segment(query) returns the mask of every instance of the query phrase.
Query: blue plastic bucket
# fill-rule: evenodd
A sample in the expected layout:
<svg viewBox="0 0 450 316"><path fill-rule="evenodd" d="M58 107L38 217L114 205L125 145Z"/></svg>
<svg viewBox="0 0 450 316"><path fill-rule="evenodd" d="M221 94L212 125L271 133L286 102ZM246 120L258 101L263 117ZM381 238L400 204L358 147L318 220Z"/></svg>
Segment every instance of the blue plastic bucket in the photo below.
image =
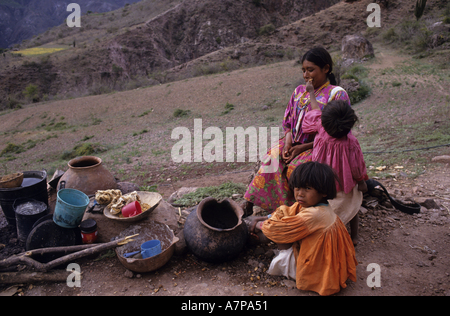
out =
<svg viewBox="0 0 450 316"><path fill-rule="evenodd" d="M73 189L60 189L57 194L57 199L54 213L53 217L53 221L58 225L65 228L75 228L79 226L81 222L86 208L89 203L89 199L87 195L79 190Z"/></svg>

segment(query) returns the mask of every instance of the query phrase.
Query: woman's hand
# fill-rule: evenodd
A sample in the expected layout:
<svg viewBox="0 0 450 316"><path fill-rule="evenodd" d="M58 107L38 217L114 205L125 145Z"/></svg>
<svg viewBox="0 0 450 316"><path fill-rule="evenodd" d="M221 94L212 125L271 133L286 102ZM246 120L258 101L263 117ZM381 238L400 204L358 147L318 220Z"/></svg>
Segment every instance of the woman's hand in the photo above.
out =
<svg viewBox="0 0 450 316"><path fill-rule="evenodd" d="M306 91L311 94L315 93L314 92L314 87L312 83L312 79L311 79L307 81L306 84Z"/></svg>
<svg viewBox="0 0 450 316"><path fill-rule="evenodd" d="M286 133L285 138L285 144L282 150L281 156L284 162L285 161L289 158L289 151L291 150L292 146L292 132L290 131Z"/></svg>
<svg viewBox="0 0 450 316"><path fill-rule="evenodd" d="M313 145L312 141L311 143L301 144L296 145L292 146L290 150L289 151L289 155L287 159L284 159L285 164L289 164L292 160L300 154L307 150L312 148Z"/></svg>

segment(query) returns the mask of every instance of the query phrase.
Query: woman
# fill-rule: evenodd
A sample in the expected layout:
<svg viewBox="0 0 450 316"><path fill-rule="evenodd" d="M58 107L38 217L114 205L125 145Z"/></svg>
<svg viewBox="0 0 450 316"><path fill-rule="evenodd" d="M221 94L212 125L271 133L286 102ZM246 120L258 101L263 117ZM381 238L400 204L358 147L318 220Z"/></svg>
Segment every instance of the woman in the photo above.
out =
<svg viewBox="0 0 450 316"><path fill-rule="evenodd" d="M276 210L278 206L283 205L291 206L295 201L289 189L288 180L291 173L297 166L311 160L313 144L315 134L310 134L302 132L302 124L305 114L311 110L310 96L306 89L306 85L300 85L294 91L286 109L282 125L285 136L280 139L276 145L269 150L262 160L262 165L250 184L244 197L247 201L244 210L246 215L251 215L253 211L253 205L259 206L267 211L272 212ZM316 47L305 53L301 59L304 82L310 81L314 88L314 95L321 109L330 101L341 99L351 103L345 90L337 86L335 78L332 73L333 63L330 55L323 47ZM269 168L273 164L275 159L276 168ZM278 147L278 156L276 151Z"/></svg>

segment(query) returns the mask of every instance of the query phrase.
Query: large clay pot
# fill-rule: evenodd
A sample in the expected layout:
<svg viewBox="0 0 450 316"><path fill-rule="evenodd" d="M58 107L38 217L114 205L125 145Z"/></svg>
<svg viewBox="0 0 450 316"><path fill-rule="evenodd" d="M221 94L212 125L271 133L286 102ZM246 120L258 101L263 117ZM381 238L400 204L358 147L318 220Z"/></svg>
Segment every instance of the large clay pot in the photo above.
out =
<svg viewBox="0 0 450 316"><path fill-rule="evenodd" d="M100 158L92 156L83 156L72 159L68 163L69 169L64 174L59 181L57 189L60 189L63 182L64 182L64 188L69 188L78 190L88 195L95 194L97 190L117 189L117 183L113 175L102 165L102 161Z"/></svg>
<svg viewBox="0 0 450 316"><path fill-rule="evenodd" d="M208 197L199 204L195 212L193 210L186 220L184 228L184 235L187 247L193 254L204 261L220 263L234 258L241 252L248 238L248 232L246 224L241 220L244 213L242 209L237 203L230 199L226 199L221 202L217 202L213 197Z"/></svg>

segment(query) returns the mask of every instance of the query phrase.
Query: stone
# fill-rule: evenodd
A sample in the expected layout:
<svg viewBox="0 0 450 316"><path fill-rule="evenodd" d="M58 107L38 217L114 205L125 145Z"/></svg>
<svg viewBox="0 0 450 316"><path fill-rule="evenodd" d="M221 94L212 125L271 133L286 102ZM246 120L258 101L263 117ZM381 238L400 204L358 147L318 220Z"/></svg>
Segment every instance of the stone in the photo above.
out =
<svg viewBox="0 0 450 316"><path fill-rule="evenodd" d="M425 201L421 202L419 202L419 204L427 209L440 209L440 206L433 200L435 199L426 199Z"/></svg>
<svg viewBox="0 0 450 316"><path fill-rule="evenodd" d="M187 246L185 241L183 229L175 236L179 238L179 240L175 245L174 255L179 256L181 256L187 253Z"/></svg>
<svg viewBox="0 0 450 316"><path fill-rule="evenodd" d="M361 206L360 209L361 214L365 215L368 211L365 207Z"/></svg>
<svg viewBox="0 0 450 316"><path fill-rule="evenodd" d="M167 201L168 203L172 204L178 199L179 199L186 194L193 192L199 188L197 187L182 187L170 195L170 196Z"/></svg>
<svg viewBox="0 0 450 316"><path fill-rule="evenodd" d="M165 224L176 233L179 229L178 224L178 220L177 216L178 212L178 208L173 207L173 206L163 199L158 206L148 217L148 219L156 221Z"/></svg>
<svg viewBox="0 0 450 316"><path fill-rule="evenodd" d="M356 35L349 35L345 36L342 40L342 45L341 50L343 59L361 60L365 58L374 57L374 50L372 45L367 39L360 35L354 34Z"/></svg>
<svg viewBox="0 0 450 316"><path fill-rule="evenodd" d="M130 182L119 182L117 183L118 189L120 189L123 195L124 195L131 192L135 191L139 191L139 187L135 184Z"/></svg>
<svg viewBox="0 0 450 316"><path fill-rule="evenodd" d="M85 212L83 219L84 220L91 218L96 221L98 228L98 236L97 243L105 243L110 241L120 234L119 233L127 228L131 225L139 223L140 222L131 222L115 220L108 218L101 213L89 213ZM161 200L160 204L150 213L148 217L141 221L145 221L151 220L163 223L169 226L174 232L176 234L179 229L177 217L178 210L164 200Z"/></svg>
<svg viewBox="0 0 450 316"><path fill-rule="evenodd" d="M124 276L131 279L134 277L134 273L131 271L127 269L126 270L124 273Z"/></svg>
<svg viewBox="0 0 450 316"><path fill-rule="evenodd" d="M283 279L282 284L288 288L296 288L296 282L292 280L288 279L285 280L284 281Z"/></svg>
<svg viewBox="0 0 450 316"><path fill-rule="evenodd" d="M440 156L437 156L432 158L432 162L445 163L450 163L450 156L448 155L444 155Z"/></svg>

